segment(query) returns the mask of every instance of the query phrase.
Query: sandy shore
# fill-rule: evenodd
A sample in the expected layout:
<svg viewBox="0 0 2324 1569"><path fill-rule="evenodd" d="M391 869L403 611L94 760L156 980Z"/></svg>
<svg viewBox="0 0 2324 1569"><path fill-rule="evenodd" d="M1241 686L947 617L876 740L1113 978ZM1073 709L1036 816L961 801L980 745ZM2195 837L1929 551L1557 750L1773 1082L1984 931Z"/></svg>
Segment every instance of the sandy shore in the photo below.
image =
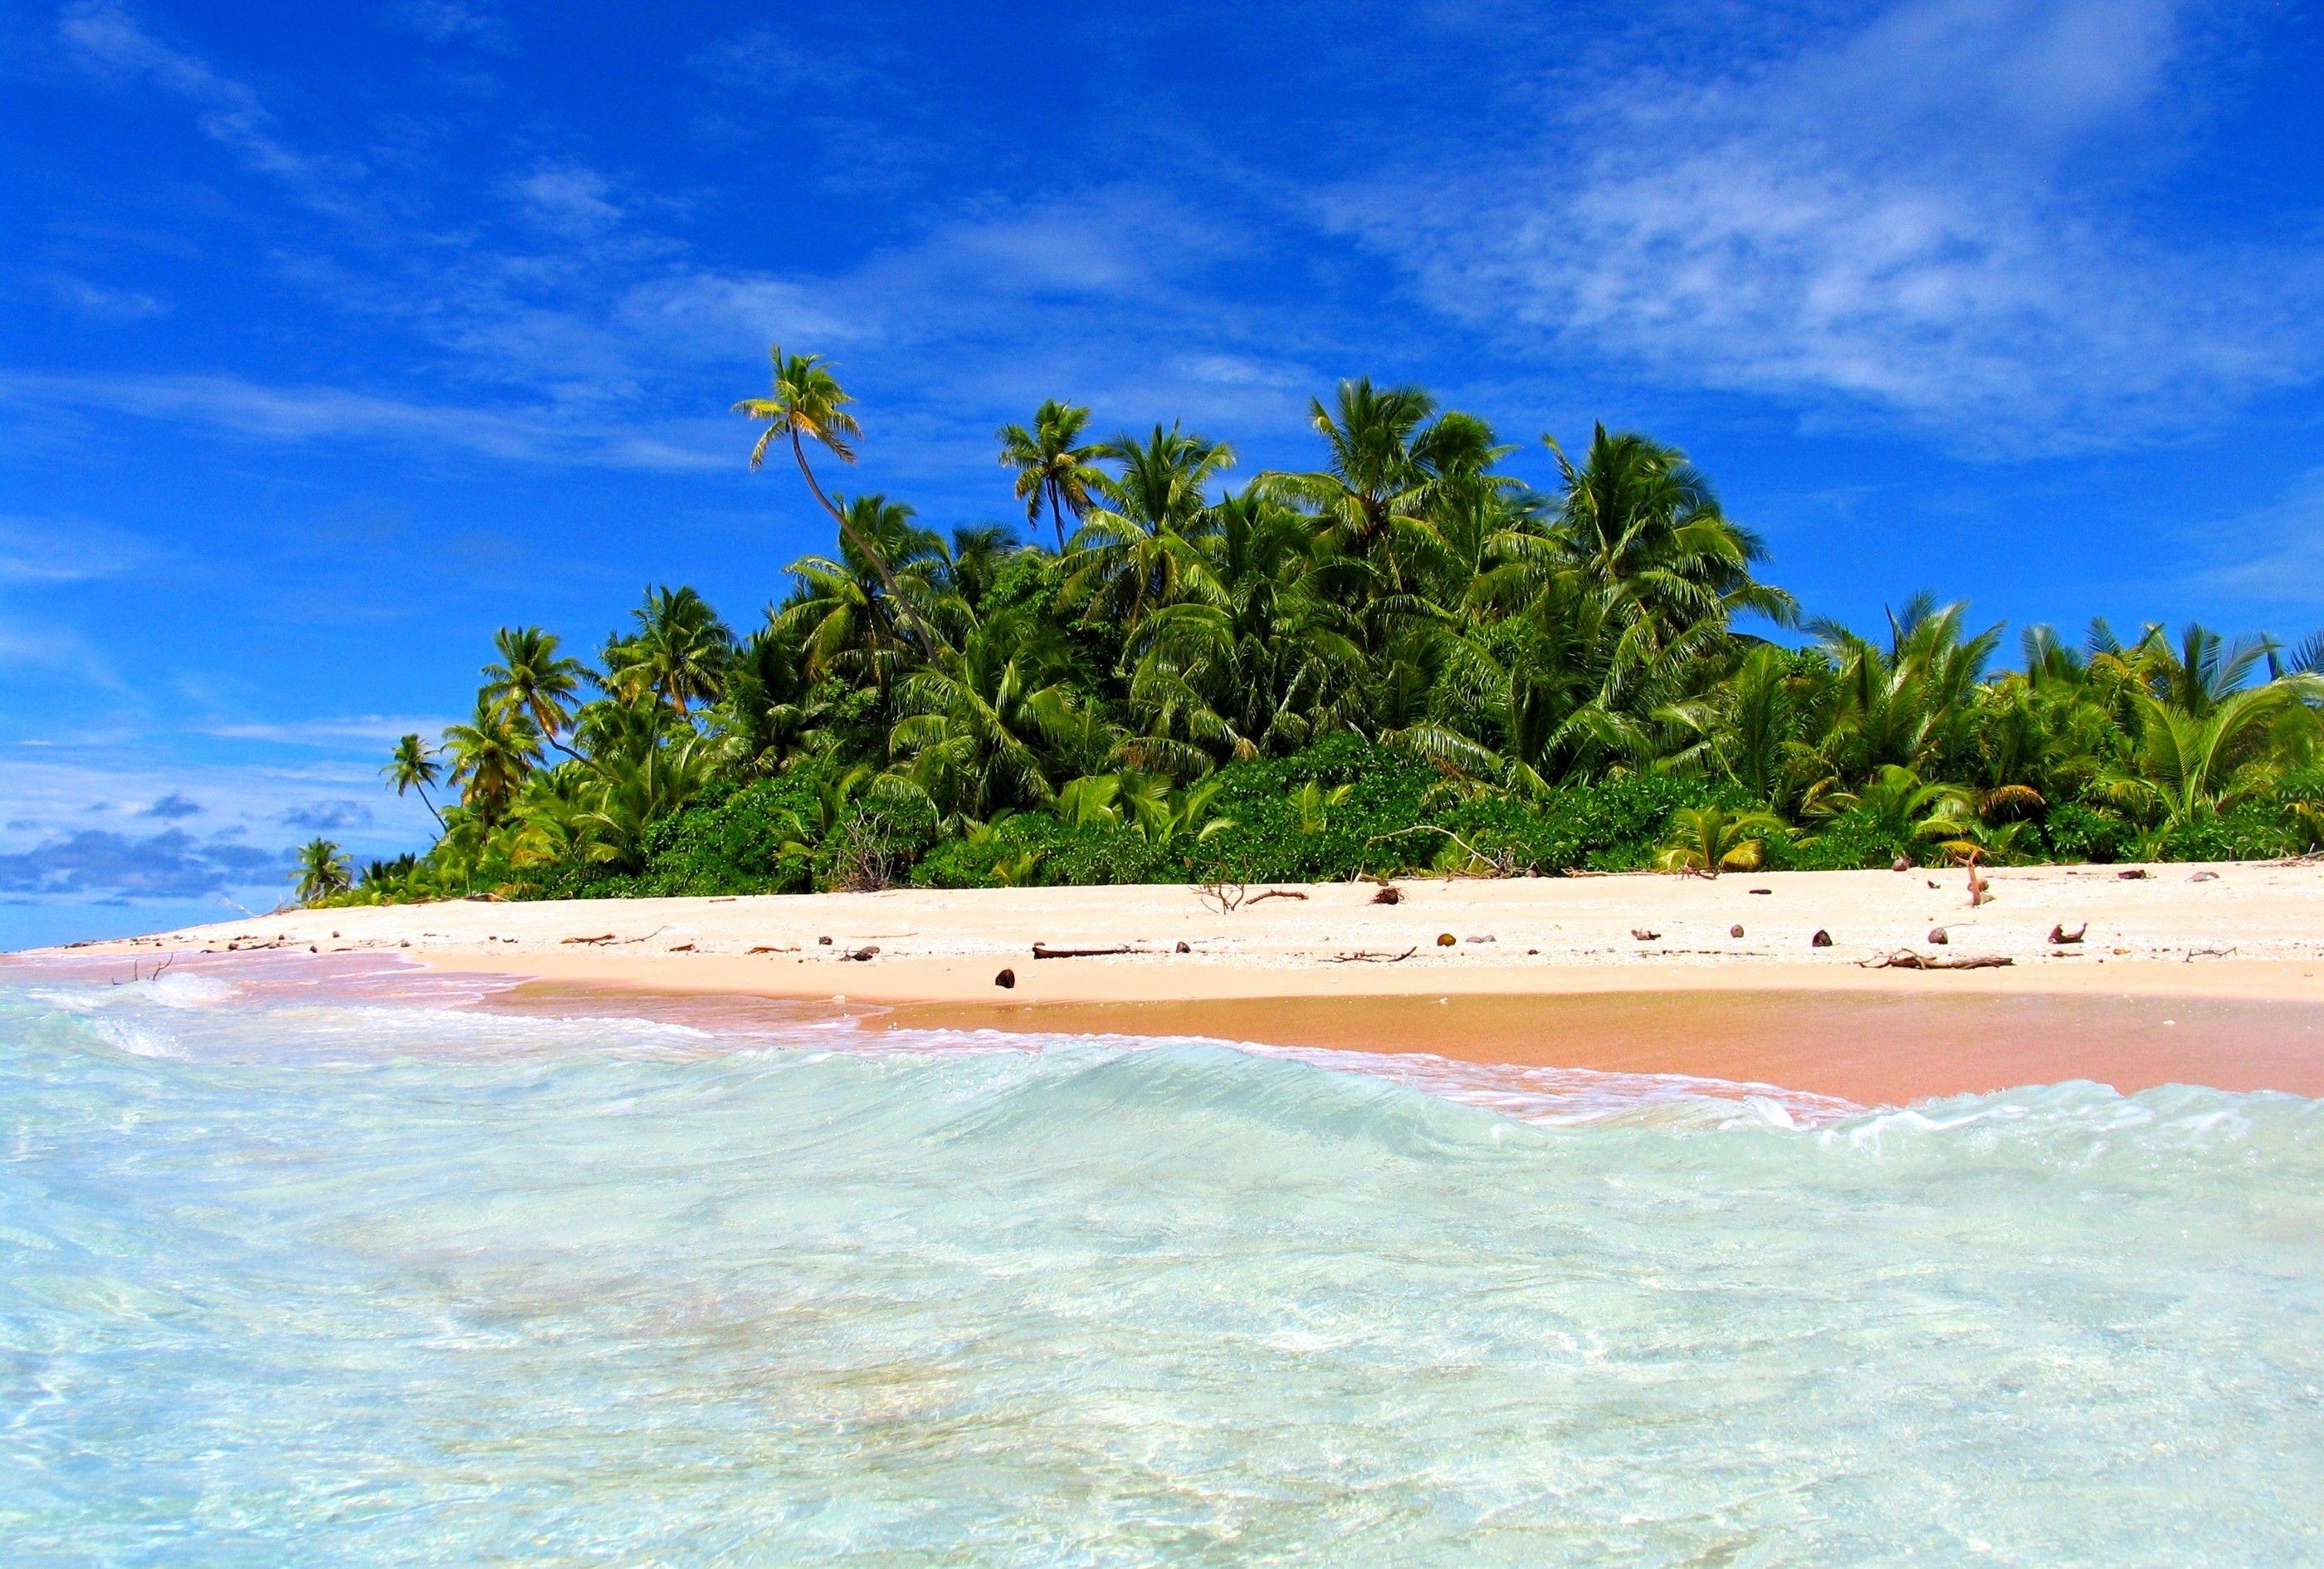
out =
<svg viewBox="0 0 2324 1569"><path fill-rule="evenodd" d="M2172 1080L2324 1093L2324 865L2156 866L2132 879L2109 867L1990 871L1987 901L1972 909L1963 872L1875 872L1397 882L1393 904L1373 884L1251 886L1237 904L1185 886L929 891L708 900L442 904L290 912L80 948L89 957L184 950L395 954L434 967L595 987L908 1005L899 1021L1047 1029L1186 1033L1643 1071L1705 1073L1878 1101L2080 1076L2130 1088ZM1902 949L1948 959L2008 958L2007 966L1934 972L1867 966ZM1672 992L1696 1000L1659 1012L1621 1000ZM1868 1038L1894 1046L1866 1072ZM1129 951L1037 958L1036 949Z"/></svg>

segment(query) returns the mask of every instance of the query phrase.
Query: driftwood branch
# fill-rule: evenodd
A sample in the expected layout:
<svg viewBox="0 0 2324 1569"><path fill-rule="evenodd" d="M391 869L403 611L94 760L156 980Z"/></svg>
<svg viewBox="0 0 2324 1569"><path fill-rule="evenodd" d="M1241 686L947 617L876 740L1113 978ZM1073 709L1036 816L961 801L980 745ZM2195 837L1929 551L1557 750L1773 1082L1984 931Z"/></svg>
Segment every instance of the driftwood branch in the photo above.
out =
<svg viewBox="0 0 2324 1569"><path fill-rule="evenodd" d="M1084 948L1053 947L1037 941L1031 949L1035 959L1061 959L1132 955L1151 951L1133 946L1123 946Z"/></svg>
<svg viewBox="0 0 2324 1569"><path fill-rule="evenodd" d="M1338 964L1359 963L1399 963L1415 955L1419 949L1416 946L1397 954L1376 953L1365 951L1341 953L1333 955L1325 962Z"/></svg>
<svg viewBox="0 0 2324 1569"><path fill-rule="evenodd" d="M1900 950L1858 962L1860 967L1873 969L1894 968L1912 970L1969 970L2013 966L2015 959L2006 955L1923 955L1910 949Z"/></svg>

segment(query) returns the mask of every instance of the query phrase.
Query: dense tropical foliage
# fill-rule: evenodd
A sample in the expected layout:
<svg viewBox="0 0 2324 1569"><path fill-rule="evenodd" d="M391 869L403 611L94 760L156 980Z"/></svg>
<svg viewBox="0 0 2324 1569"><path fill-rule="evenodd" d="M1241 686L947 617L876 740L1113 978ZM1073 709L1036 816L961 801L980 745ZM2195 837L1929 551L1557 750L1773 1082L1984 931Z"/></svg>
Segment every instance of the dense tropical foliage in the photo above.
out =
<svg viewBox="0 0 2324 1569"><path fill-rule="evenodd" d="M2324 824L2324 645L2091 624L2078 648L2039 626L2019 639L2019 668L2001 668L2002 628L1971 626L1963 605L1915 597L1875 637L1812 618L1761 576L1766 552L1678 450L1600 428L1543 494L1500 468L1510 451L1485 422L1410 389L1351 383L1312 408L1319 466L1232 484L1233 449L1176 426L1087 443L1088 411L1052 401L998 438L1036 543L992 527L938 532L889 496L826 493L808 450L850 464L862 432L827 364L776 349L771 392L735 405L761 429L751 466L783 446L835 526L835 553L800 558L762 623L738 634L693 589L657 587L587 662L537 626L503 629L472 714L435 744L404 736L383 774L398 794L417 790L443 831L428 854L367 867L355 888L327 844L302 853L301 896L331 899L758 891L889 886L1321 878L1426 868L1474 872L1883 865L1908 861L2255 857L2314 849Z"/></svg>

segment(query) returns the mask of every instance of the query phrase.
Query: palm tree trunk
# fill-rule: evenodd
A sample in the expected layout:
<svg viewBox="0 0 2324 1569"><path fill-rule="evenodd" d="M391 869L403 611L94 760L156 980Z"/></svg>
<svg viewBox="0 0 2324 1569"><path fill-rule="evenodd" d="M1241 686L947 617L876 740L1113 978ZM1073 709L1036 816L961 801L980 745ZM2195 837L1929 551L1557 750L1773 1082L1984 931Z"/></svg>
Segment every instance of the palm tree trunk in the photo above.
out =
<svg viewBox="0 0 2324 1569"><path fill-rule="evenodd" d="M899 604L927 651L933 651L938 642L916 609L905 600L884 553L875 549L857 532L822 490L805 457L799 432L795 425L788 430L797 463L816 499L833 517L840 531L872 563L890 599Z"/></svg>
<svg viewBox="0 0 2324 1569"><path fill-rule="evenodd" d="M420 784L415 787L422 798L423 803L438 825L440 835L445 830L445 825L440 814L433 805L424 784Z"/></svg>
<svg viewBox="0 0 2324 1569"><path fill-rule="evenodd" d="M1062 527L1062 517L1056 488L1052 485L1048 489L1053 513L1053 521L1056 533L1058 555L1062 558L1065 549L1065 540Z"/></svg>

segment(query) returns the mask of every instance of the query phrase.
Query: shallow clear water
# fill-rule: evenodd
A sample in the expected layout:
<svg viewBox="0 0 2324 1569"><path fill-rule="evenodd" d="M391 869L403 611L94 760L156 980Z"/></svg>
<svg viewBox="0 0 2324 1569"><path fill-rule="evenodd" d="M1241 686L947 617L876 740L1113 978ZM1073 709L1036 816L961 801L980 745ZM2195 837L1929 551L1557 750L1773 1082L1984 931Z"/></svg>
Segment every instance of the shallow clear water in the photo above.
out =
<svg viewBox="0 0 2324 1569"><path fill-rule="evenodd" d="M1203 1045L1009 1049L1001 1038L918 1038L865 1053L847 1027L802 1022L738 1040L668 1026L262 997L182 974L152 984L0 986L0 1537L7 1564L1571 1563L2295 1564L2324 1557L2324 1103L2173 1089L2127 1099L2078 1084L1880 1113L1662 1081L1499 1079L1406 1064L1407 1082Z"/></svg>

